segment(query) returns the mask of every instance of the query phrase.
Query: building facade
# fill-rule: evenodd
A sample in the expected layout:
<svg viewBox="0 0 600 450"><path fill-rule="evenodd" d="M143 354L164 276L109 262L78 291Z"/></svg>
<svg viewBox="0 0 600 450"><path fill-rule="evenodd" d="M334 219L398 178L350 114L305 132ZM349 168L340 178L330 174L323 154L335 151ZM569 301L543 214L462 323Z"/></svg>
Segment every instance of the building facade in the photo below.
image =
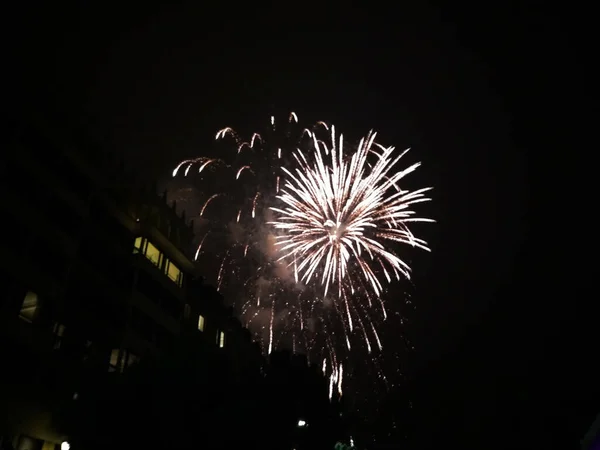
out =
<svg viewBox="0 0 600 450"><path fill-rule="evenodd" d="M159 358L171 352L178 337L190 334L221 351L235 369L249 364L262 365L261 349L251 341L250 335L233 316L216 290L204 284L191 257L192 225L150 185L134 179L108 155L93 151L83 151L89 144L72 132L66 133L40 122L14 121L3 145L7 156L0 165L0 181L5 203L0 210L0 218L7 234L0 244L0 280L4 289L0 298L0 349L6 381L0 386L0 442L19 450L58 449L68 438L56 417L78 399L78 387L91 377L104 373L117 375L145 357Z"/></svg>

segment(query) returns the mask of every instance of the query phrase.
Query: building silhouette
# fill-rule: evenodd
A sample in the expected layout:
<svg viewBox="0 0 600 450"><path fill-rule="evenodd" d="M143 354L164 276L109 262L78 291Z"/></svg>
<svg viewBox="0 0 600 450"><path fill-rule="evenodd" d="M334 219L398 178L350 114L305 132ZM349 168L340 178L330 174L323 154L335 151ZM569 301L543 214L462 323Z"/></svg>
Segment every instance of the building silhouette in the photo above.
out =
<svg viewBox="0 0 600 450"><path fill-rule="evenodd" d="M581 441L581 450L597 450L600 446L600 415L598 415L586 433L583 437Z"/></svg>
<svg viewBox="0 0 600 450"><path fill-rule="evenodd" d="M336 443L344 434L340 403L336 397L329 399L329 381L317 365L309 365L305 355L292 354L289 350L280 350L269 355L269 363L266 373L264 390L269 410L264 412L265 419L269 424L273 438L265 448L292 448L297 450L310 449L333 449Z"/></svg>
<svg viewBox="0 0 600 450"><path fill-rule="evenodd" d="M166 195L159 197L154 186L134 179L123 166L108 155L90 148L90 143L72 131L61 132L61 128L39 121L15 121L3 145L6 156L0 167L0 180L4 201L0 216L8 237L1 242L0 346L5 380L0 387L0 442L20 450L57 449L69 439L67 414L79 400L80 392L108 377L118 376L144 360L157 360L173 353L179 340L187 337L198 345L194 348L215 350L225 362L232 378L242 378L249 368L259 373L263 364L259 346L251 341L250 333L235 319L214 288L204 284L190 254L193 231L184 214L177 215L175 205L166 205Z"/></svg>

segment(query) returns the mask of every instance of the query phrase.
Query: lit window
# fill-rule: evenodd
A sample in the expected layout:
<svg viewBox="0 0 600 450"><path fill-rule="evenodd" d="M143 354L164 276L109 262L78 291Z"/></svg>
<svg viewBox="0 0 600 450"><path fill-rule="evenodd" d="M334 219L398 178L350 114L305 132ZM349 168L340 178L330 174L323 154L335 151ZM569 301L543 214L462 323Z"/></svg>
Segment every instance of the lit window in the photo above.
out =
<svg viewBox="0 0 600 450"><path fill-rule="evenodd" d="M180 287L183 285L183 274L180 269L160 252L156 246L146 239L138 236L135 240L133 253L143 253L151 262L164 271L167 276Z"/></svg>
<svg viewBox="0 0 600 450"><path fill-rule="evenodd" d="M136 237L134 244L134 248L133 253L141 253L145 255L151 262L160 267L161 267L162 259L163 256L157 248L150 242L146 239L141 237Z"/></svg>
<svg viewBox="0 0 600 450"><path fill-rule="evenodd" d="M112 366L117 366L118 363L119 351L118 349L113 349L111 353L110 364Z"/></svg>
<svg viewBox="0 0 600 450"><path fill-rule="evenodd" d="M109 365L109 372L123 372L124 369L139 362L140 358L136 355L126 350L113 349L111 353Z"/></svg>
<svg viewBox="0 0 600 450"><path fill-rule="evenodd" d="M160 266L161 258L161 254L159 250L150 242L147 243L147 244L145 256L153 263L158 266Z"/></svg>
<svg viewBox="0 0 600 450"><path fill-rule="evenodd" d="M224 348L225 344L225 332L221 331L219 331L217 335L217 342L220 348Z"/></svg>
<svg viewBox="0 0 600 450"><path fill-rule="evenodd" d="M57 322L55 322L53 327L54 341L53 347L55 350L60 349L63 336L65 328L65 326Z"/></svg>
<svg viewBox="0 0 600 450"><path fill-rule="evenodd" d="M181 271L180 270L174 263L169 260L167 260L166 265L166 272L169 278L173 281L179 284L179 279L181 275Z"/></svg>
<svg viewBox="0 0 600 450"><path fill-rule="evenodd" d="M142 248L144 242L142 238L143 237L136 237L134 245L134 249L133 251L134 253L138 253L139 252L144 253L143 248L143 246Z"/></svg>
<svg viewBox="0 0 600 450"><path fill-rule="evenodd" d="M184 307L184 317L185 319L189 319L190 315L191 309L189 304L185 304Z"/></svg>
<svg viewBox="0 0 600 450"><path fill-rule="evenodd" d="M122 361L120 358L120 350L118 349L113 349L111 352L110 360L109 365L109 372L118 372L122 371Z"/></svg>
<svg viewBox="0 0 600 450"><path fill-rule="evenodd" d="M28 322L32 322L34 320L35 316L38 306L38 296L34 292L28 291L24 299L20 310L19 317L24 320Z"/></svg>
<svg viewBox="0 0 600 450"><path fill-rule="evenodd" d="M198 319L198 330L200 331L204 331L205 320L203 316L201 314Z"/></svg>
<svg viewBox="0 0 600 450"><path fill-rule="evenodd" d="M59 337L62 337L64 333L65 326L57 322L54 324L54 328L53 330L55 335Z"/></svg>

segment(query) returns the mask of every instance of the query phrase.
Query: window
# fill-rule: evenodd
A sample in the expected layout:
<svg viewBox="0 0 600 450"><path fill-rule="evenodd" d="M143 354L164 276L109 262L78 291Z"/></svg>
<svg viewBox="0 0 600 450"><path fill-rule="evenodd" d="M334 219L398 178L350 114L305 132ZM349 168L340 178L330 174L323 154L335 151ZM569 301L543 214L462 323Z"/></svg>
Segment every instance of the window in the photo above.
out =
<svg viewBox="0 0 600 450"><path fill-rule="evenodd" d="M184 319L189 319L191 311L190 305L189 304L185 304L184 307Z"/></svg>
<svg viewBox="0 0 600 450"><path fill-rule="evenodd" d="M219 346L219 348L224 348L225 344L225 332L221 331L218 331L217 334L217 343Z"/></svg>
<svg viewBox="0 0 600 450"><path fill-rule="evenodd" d="M171 261L167 259L166 262L165 271L169 278L180 286L182 286L182 283L183 275L179 268Z"/></svg>
<svg viewBox="0 0 600 450"><path fill-rule="evenodd" d="M180 300L175 297L171 294L166 291L164 295L160 300L160 305L163 310L171 316L177 320L181 319L184 308Z"/></svg>
<svg viewBox="0 0 600 450"><path fill-rule="evenodd" d="M145 255L151 262L158 266L160 266L161 258L161 254L159 250L150 242L148 241Z"/></svg>
<svg viewBox="0 0 600 450"><path fill-rule="evenodd" d="M136 308L132 309L131 323L131 327L141 338L150 343L155 343L155 325L153 321L143 312Z"/></svg>
<svg viewBox="0 0 600 450"><path fill-rule="evenodd" d="M198 330L203 332L204 331L205 321L204 317L201 315L199 315L198 322Z"/></svg>
<svg viewBox="0 0 600 450"><path fill-rule="evenodd" d="M134 246L133 253L141 253L145 255L151 262L160 268L162 266L163 256L156 246L149 241L148 239L140 237L136 237L134 242Z"/></svg>
<svg viewBox="0 0 600 450"><path fill-rule="evenodd" d="M130 366L139 362L140 358L136 355L127 350L121 349L113 349L111 353L109 367L109 372L123 372L124 369Z"/></svg>
<svg viewBox="0 0 600 450"><path fill-rule="evenodd" d="M181 287L183 284L183 274L177 265L176 265L162 254L151 242L146 239L141 237L137 237L134 242L134 246L133 253L142 253L154 264L165 271L163 272L174 282ZM163 261L164 263L164 269L163 266Z"/></svg>
<svg viewBox="0 0 600 450"><path fill-rule="evenodd" d="M123 367L123 362L121 357L121 353L119 349L113 349L111 352L110 360L109 365L109 372L121 372Z"/></svg>
<svg viewBox="0 0 600 450"><path fill-rule="evenodd" d="M126 354L127 354L126 363L125 365L128 367L130 366L138 363L140 359L139 356L136 355L127 351Z"/></svg>
<svg viewBox="0 0 600 450"><path fill-rule="evenodd" d="M19 317L24 320L31 323L34 319L39 305L38 298L37 294L33 292L28 291L25 296L20 310Z"/></svg>
<svg viewBox="0 0 600 450"><path fill-rule="evenodd" d="M143 242L142 237L136 237L134 244L134 253L144 253L143 249L142 248Z"/></svg>
<svg viewBox="0 0 600 450"><path fill-rule="evenodd" d="M53 328L54 340L53 349L56 350L60 349L65 328L65 326L64 325L57 322L55 322Z"/></svg>

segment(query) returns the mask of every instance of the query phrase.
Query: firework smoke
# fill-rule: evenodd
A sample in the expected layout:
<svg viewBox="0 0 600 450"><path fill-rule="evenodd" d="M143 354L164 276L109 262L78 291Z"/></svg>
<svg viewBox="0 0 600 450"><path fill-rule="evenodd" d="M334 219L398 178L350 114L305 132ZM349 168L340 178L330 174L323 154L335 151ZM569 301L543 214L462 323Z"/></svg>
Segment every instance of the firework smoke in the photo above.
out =
<svg viewBox="0 0 600 450"><path fill-rule="evenodd" d="M387 318L383 284L410 277L410 266L396 253L403 245L428 250L426 242L413 234L409 228L412 223L433 221L416 216L413 206L429 200L426 196L431 187L410 191L400 187L403 178L418 169L420 162L398 171L397 165L408 150L396 154L394 147L385 147L375 142L376 133L371 132L349 151L344 148L343 136L336 134L335 127L320 122L311 129L297 129L298 117L292 112L283 129L278 129L273 116L267 133L254 133L248 141L242 140L232 128L226 128L216 133L216 140L234 144L234 149L223 156L202 157L181 162L172 173L174 177L181 171L188 176L194 167L210 191L204 192L200 212L203 222L196 258L218 258L215 282L219 290L227 290L226 297L243 298L236 306L245 323L263 342L265 351L270 353L280 342L291 342L294 351L299 347L310 354L315 348L329 357L331 389L335 385L341 392L342 362L338 355L340 347L352 348L353 335L357 332L369 353L376 347L381 350L384 344L378 333L378 323Z"/></svg>

